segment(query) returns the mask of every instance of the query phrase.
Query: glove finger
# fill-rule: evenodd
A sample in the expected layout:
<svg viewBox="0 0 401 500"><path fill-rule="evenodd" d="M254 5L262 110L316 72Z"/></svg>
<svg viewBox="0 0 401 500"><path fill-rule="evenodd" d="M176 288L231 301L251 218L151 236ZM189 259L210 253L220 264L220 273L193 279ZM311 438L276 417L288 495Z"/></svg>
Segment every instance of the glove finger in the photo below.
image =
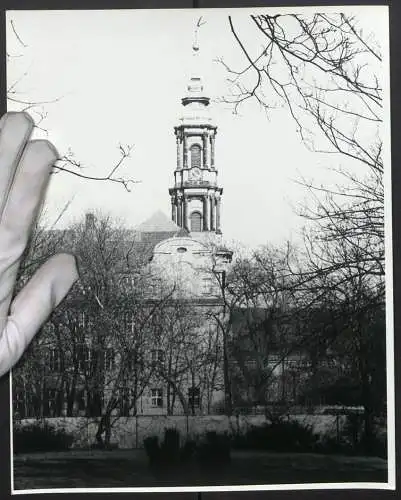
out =
<svg viewBox="0 0 401 500"><path fill-rule="evenodd" d="M24 251L28 241L32 226L42 202L50 177L51 169L57 158L57 152L48 141L40 140L29 142L25 148L15 174L14 178L2 215L0 223L0 332L4 328L9 306L11 299L21 256Z"/></svg>
<svg viewBox="0 0 401 500"><path fill-rule="evenodd" d="M0 338L0 377L16 364L35 335L53 311L65 297L73 284L78 278L78 272L74 256L67 254L59 254L50 258L35 274L11 304L10 313L7 324Z"/></svg>
<svg viewBox="0 0 401 500"><path fill-rule="evenodd" d="M2 214L13 179L20 159L24 149L31 135L34 125L32 118L27 113L18 113L12 112L4 115L0 121L0 210L0 214Z"/></svg>

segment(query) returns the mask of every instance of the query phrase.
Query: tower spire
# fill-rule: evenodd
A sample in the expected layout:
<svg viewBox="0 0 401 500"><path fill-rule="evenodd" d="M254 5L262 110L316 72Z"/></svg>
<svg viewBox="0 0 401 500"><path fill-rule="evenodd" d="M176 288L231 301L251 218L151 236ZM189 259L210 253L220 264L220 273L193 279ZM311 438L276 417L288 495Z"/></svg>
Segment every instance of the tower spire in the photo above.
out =
<svg viewBox="0 0 401 500"><path fill-rule="evenodd" d="M202 77L200 73L200 56L199 33L199 28L205 24L202 17L200 17L197 22L194 32L194 37L192 47L192 60L191 69L190 80L187 86L188 97L183 99L182 102L185 105L189 103L188 98L189 97L193 103L193 99L197 97L201 97L201 103L208 105L209 103L209 99L202 95L204 88Z"/></svg>
<svg viewBox="0 0 401 500"><path fill-rule="evenodd" d="M199 53L199 38L198 40L199 34L199 28L206 22L202 22L202 16L201 16L198 21L195 28L194 35L194 40L192 48L193 48L194 53L195 55L198 51Z"/></svg>
<svg viewBox="0 0 401 500"><path fill-rule="evenodd" d="M215 163L215 140L217 128L214 124L209 112L210 99L204 93L200 74L199 53L199 29L205 23L200 17L196 25L192 47L192 62L191 75L187 90L187 95L181 100L185 109L180 119L180 125L174 128L176 137L177 157L177 162L174 174L174 185L169 191L171 197L172 219L176 224L189 232L192 237L203 238L216 237L221 234L220 214L222 189L219 185L217 177L218 173Z"/></svg>

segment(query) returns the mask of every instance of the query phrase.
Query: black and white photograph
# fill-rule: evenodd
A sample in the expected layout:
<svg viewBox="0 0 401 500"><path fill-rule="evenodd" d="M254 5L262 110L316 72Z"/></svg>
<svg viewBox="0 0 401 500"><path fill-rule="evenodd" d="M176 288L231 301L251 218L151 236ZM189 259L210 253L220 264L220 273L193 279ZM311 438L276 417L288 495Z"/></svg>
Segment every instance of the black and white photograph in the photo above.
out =
<svg viewBox="0 0 401 500"><path fill-rule="evenodd" d="M7 12L7 117L0 127L4 145L13 123L32 137L31 154L47 141L54 147L48 186L32 173L32 190L46 193L19 265L9 322L27 333L25 343L9 347L22 355L11 374L11 493L235 491L317 489L395 489L394 370L392 280L389 23L387 6L339 6L171 10L24 10ZM58 273L58 282L41 295L44 266ZM22 303L35 319L21 325ZM36 284L36 300L27 294Z"/></svg>

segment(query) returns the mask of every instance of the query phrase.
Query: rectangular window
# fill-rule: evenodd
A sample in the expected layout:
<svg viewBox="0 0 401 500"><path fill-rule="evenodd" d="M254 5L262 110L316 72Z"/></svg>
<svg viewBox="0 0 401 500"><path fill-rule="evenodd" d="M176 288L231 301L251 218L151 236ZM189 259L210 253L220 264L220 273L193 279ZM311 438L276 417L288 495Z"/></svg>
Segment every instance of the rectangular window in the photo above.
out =
<svg viewBox="0 0 401 500"><path fill-rule="evenodd" d="M192 409L201 407L200 406L200 388L194 387L192 387L188 389L188 403L190 407Z"/></svg>
<svg viewBox="0 0 401 500"><path fill-rule="evenodd" d="M93 390L94 391L88 391L87 396L87 416L92 417L97 417L101 416L102 412L103 400L102 392ZM81 394L79 398L78 403L80 410L85 410L85 395Z"/></svg>
<svg viewBox="0 0 401 500"><path fill-rule="evenodd" d="M115 363L115 354L113 349L112 348L108 348L104 350L103 355L103 363L104 371L110 371L114 369Z"/></svg>
<svg viewBox="0 0 401 500"><path fill-rule="evenodd" d="M212 286L211 279L208 277L202 279L202 294L206 296L209 296L212 292Z"/></svg>
<svg viewBox="0 0 401 500"><path fill-rule="evenodd" d="M76 396L77 407L78 411L86 411L87 407L87 404L85 390L79 390Z"/></svg>
<svg viewBox="0 0 401 500"><path fill-rule="evenodd" d="M85 328L86 324L86 314L84 312L80 312L79 314L78 312L78 316L77 323L79 328Z"/></svg>
<svg viewBox="0 0 401 500"><path fill-rule="evenodd" d="M79 344L77 347L76 352L77 360L76 358L78 369L81 372L88 372L90 369L91 357L91 353L87 345L85 344Z"/></svg>
<svg viewBox="0 0 401 500"><path fill-rule="evenodd" d="M162 365L164 362L164 351L160 349L153 349L151 353L151 360L153 365Z"/></svg>
<svg viewBox="0 0 401 500"><path fill-rule="evenodd" d="M48 357L48 369L53 372L57 372L61 371L61 358L59 349L55 348L53 348L49 350Z"/></svg>
<svg viewBox="0 0 401 500"><path fill-rule="evenodd" d="M132 313L131 312L129 313L123 313L123 326L124 330L128 333L134 333L134 317Z"/></svg>
<svg viewBox="0 0 401 500"><path fill-rule="evenodd" d="M58 412L57 411L57 405L58 391L54 389L45 389L44 391L43 404L43 416L46 417L56 417Z"/></svg>
<svg viewBox="0 0 401 500"><path fill-rule="evenodd" d="M18 390L15 392L14 403L14 408L15 416L17 416L20 418L24 418L25 416L26 411L25 396L25 391Z"/></svg>
<svg viewBox="0 0 401 500"><path fill-rule="evenodd" d="M135 405L134 390L128 387L124 387L120 389L120 416L125 417L131 416L129 415L135 412Z"/></svg>
<svg viewBox="0 0 401 500"><path fill-rule="evenodd" d="M41 405L43 402L43 397L38 397L30 392L20 390L15 393L13 404L14 403L15 418L31 418L36 417L40 414L41 410Z"/></svg>
<svg viewBox="0 0 401 500"><path fill-rule="evenodd" d="M136 370L140 370L143 366L143 361L141 353L137 351L133 350L126 352L123 357L123 362L124 362L126 366L126 370L129 372L133 372Z"/></svg>
<svg viewBox="0 0 401 500"><path fill-rule="evenodd" d="M151 390L151 406L155 408L159 408L163 407L163 393L162 389L157 388Z"/></svg>
<svg viewBox="0 0 401 500"><path fill-rule="evenodd" d="M247 370L256 370L257 368L257 361L255 359L249 358L245 360L245 366Z"/></svg>

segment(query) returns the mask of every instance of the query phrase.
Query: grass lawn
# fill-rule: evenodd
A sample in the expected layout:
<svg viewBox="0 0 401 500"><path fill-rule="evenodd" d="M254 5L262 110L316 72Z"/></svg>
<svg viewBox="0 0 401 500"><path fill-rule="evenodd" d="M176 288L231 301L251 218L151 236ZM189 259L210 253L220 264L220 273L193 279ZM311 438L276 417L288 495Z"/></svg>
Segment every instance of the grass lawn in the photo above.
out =
<svg viewBox="0 0 401 500"><path fill-rule="evenodd" d="M330 455L260 452L246 451L233 451L231 463L227 465L203 470L196 464L186 464L179 468L160 471L154 471L149 468L144 450L116 450L114 451L75 451L16 455L14 459L14 490L45 488L142 487L220 485L279 484L325 482L387 482L387 462L381 458Z"/></svg>

